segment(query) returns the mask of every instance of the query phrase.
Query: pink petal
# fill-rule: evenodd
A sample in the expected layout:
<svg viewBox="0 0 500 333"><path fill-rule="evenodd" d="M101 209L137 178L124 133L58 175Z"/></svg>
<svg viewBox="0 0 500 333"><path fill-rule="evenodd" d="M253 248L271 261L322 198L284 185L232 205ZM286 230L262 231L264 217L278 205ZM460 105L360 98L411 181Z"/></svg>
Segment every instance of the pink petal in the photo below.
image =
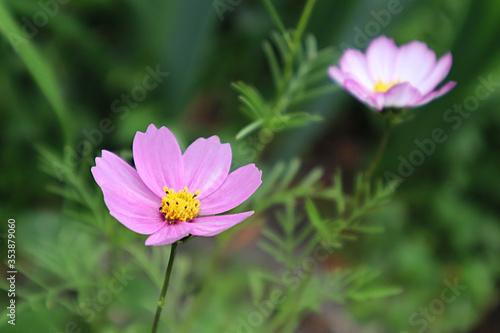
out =
<svg viewBox="0 0 500 333"><path fill-rule="evenodd" d="M434 91L432 92L423 97L419 102L414 105L416 106L420 106L426 104L431 101L438 98L453 89L456 84L456 82L454 81L450 81L439 89L440 90Z"/></svg>
<svg viewBox="0 0 500 333"><path fill-rule="evenodd" d="M340 85L343 86L344 84L344 80L346 79L345 74L345 73L341 71L341 69L336 66L330 66L328 70L329 76Z"/></svg>
<svg viewBox="0 0 500 333"><path fill-rule="evenodd" d="M403 107L412 106L418 101L422 98L421 93L408 82L404 82L393 86L384 94L384 107L396 107L400 108Z"/></svg>
<svg viewBox="0 0 500 333"><path fill-rule="evenodd" d="M134 169L119 157L109 151L103 150L101 158L96 158L96 166L90 169L96 181L103 191L105 203L109 210L111 215L126 227L135 232L142 234L150 234L158 230L166 222L159 210L161 199L150 191L148 187L143 183L136 170Z"/></svg>
<svg viewBox="0 0 500 333"><path fill-rule="evenodd" d="M347 49L344 53L340 60L340 66L343 72L350 74L351 78L354 78L362 84L366 88L370 90L374 88L374 82L370 76L365 56L360 50Z"/></svg>
<svg viewBox="0 0 500 333"><path fill-rule="evenodd" d="M171 244L189 235L193 229L194 226L193 223L179 222L174 223L176 224L170 224L166 223L164 227L159 230L148 237L144 245L151 246L159 246Z"/></svg>
<svg viewBox="0 0 500 333"><path fill-rule="evenodd" d="M223 184L209 196L201 200L200 201L200 215L212 215L221 213L232 209L244 202L246 200L255 192L262 182L261 177L262 173L253 163L239 168L228 175Z"/></svg>
<svg viewBox="0 0 500 333"><path fill-rule="evenodd" d="M393 39L390 39L385 36L381 36L371 41L371 42L366 51L366 56L369 73L371 74L372 82L380 80L384 82L391 82L393 79L394 65L398 51L398 49Z"/></svg>
<svg viewBox="0 0 500 333"><path fill-rule="evenodd" d="M429 49L426 43L418 41L413 41L400 47L396 59L393 80L409 81L415 88L429 75L436 65L436 56L435 52Z"/></svg>
<svg viewBox="0 0 500 333"><path fill-rule="evenodd" d="M360 101L368 105L373 108L380 110L383 108L383 98L381 99L377 97L377 94L372 91L365 89L361 84L356 81L348 79L344 81L344 85L347 90L355 97ZM379 96L383 96L383 94L379 94Z"/></svg>
<svg viewBox="0 0 500 333"><path fill-rule="evenodd" d="M231 214L215 216L200 217L193 220L192 223L195 227L191 232L192 235L201 236L213 236L225 231L230 228L243 221L253 214L253 211L236 214Z"/></svg>
<svg viewBox="0 0 500 333"><path fill-rule="evenodd" d="M133 155L136 168L142 180L149 188L152 191L160 197L164 196L163 187L173 188L175 192L184 188L184 170L181 151L177 142L173 134L165 127L158 129L151 123L145 133L137 132L133 144Z"/></svg>
<svg viewBox="0 0 500 333"><path fill-rule="evenodd" d="M452 57L451 53L447 53L439 59L434 69L417 87L424 96L433 90L434 90L437 85L447 76L451 68L452 64Z"/></svg>
<svg viewBox="0 0 500 333"><path fill-rule="evenodd" d="M191 193L201 190L198 196L199 200L208 196L222 184L226 178L230 169L232 156L230 144L221 144L218 136L213 136L207 139L200 138L195 141L188 147L183 156L185 172L185 184Z"/></svg>

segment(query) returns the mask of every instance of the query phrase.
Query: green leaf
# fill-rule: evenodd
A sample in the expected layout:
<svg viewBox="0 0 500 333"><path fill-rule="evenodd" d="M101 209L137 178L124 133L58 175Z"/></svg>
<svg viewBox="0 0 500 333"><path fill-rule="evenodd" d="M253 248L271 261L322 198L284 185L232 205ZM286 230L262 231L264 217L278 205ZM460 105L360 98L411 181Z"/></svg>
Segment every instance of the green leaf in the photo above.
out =
<svg viewBox="0 0 500 333"><path fill-rule="evenodd" d="M67 144L71 143L71 134L69 126L69 120L64 102L54 74L49 64L32 44L30 40L24 37L23 33L2 0L0 2L0 31L11 44L13 48L19 55L23 61L34 80L48 100L52 107L59 121Z"/></svg>
<svg viewBox="0 0 500 333"><path fill-rule="evenodd" d="M321 237L326 237L330 234L330 230L329 229L325 223L326 222L322 219L318 210L312 201L312 200L308 199L307 201L306 199L305 207L309 217L311 223L318 231Z"/></svg>
<svg viewBox="0 0 500 333"><path fill-rule="evenodd" d="M360 225L358 226L354 225L350 227L350 230L356 231L364 233L380 233L384 231L385 230L384 227L380 226L374 226Z"/></svg>
<svg viewBox="0 0 500 333"><path fill-rule="evenodd" d="M279 88L283 78L282 77L282 73L277 59L273 48L270 42L266 41L264 41L263 46L264 52L268 60L269 65L270 67L274 85L277 90Z"/></svg>
<svg viewBox="0 0 500 333"><path fill-rule="evenodd" d="M284 118L288 127L290 128L302 126L311 122L319 121L323 121L324 119L323 117L316 115L312 115L308 113L304 112L294 112L296 113L291 113L287 114Z"/></svg>
<svg viewBox="0 0 500 333"><path fill-rule="evenodd" d="M285 174L284 175L279 185L278 189L282 191L288 187L294 178L297 174L300 168L301 164L300 160L298 159L292 159Z"/></svg>
<svg viewBox="0 0 500 333"><path fill-rule="evenodd" d="M324 173L324 170L320 167L316 167L310 171L301 181L298 187L303 189L306 191L311 190L315 184L319 182Z"/></svg>
<svg viewBox="0 0 500 333"><path fill-rule="evenodd" d="M354 300L362 301L365 300L382 298L396 295L400 294L403 290L399 287L379 287L381 288L376 288L369 290L364 290L350 294L350 298Z"/></svg>
<svg viewBox="0 0 500 333"><path fill-rule="evenodd" d="M285 255L280 249L275 247L269 243L262 241L258 243L258 247L269 254L276 260L282 263L287 263L287 259Z"/></svg>
<svg viewBox="0 0 500 333"><path fill-rule="evenodd" d="M316 39L313 35L309 34L308 34L305 39L307 58L308 62L316 59L318 54L317 49L317 43Z"/></svg>
<svg viewBox="0 0 500 333"><path fill-rule="evenodd" d="M283 236L268 228L266 228L262 231L262 235L266 237L272 242L279 246L283 246L285 245Z"/></svg>
<svg viewBox="0 0 500 333"><path fill-rule="evenodd" d="M239 140L245 137L258 129L262 126L262 121L260 120L255 120L255 121L246 126L238 132L236 136L236 140Z"/></svg>
<svg viewBox="0 0 500 333"><path fill-rule="evenodd" d="M272 19L277 28L284 34L286 33L286 29L280 17L271 1L272 0L262 0Z"/></svg>
<svg viewBox="0 0 500 333"><path fill-rule="evenodd" d="M297 95L291 102L293 105L305 102L311 100L320 96L330 94L336 92L340 90L340 86L333 84L326 84L328 85L320 86L320 87L303 92Z"/></svg>
<svg viewBox="0 0 500 333"><path fill-rule="evenodd" d="M232 83L232 87L239 92L247 99L247 102L256 113L258 115L263 117L266 115L265 108L264 100L259 91L255 88L241 81Z"/></svg>
<svg viewBox="0 0 500 333"><path fill-rule="evenodd" d="M268 172L264 172L264 178L261 187L257 190L257 195L262 196L260 195L264 196L274 190L275 187L279 179L286 167L286 166L285 162L279 162L274 165L274 167Z"/></svg>
<svg viewBox="0 0 500 333"><path fill-rule="evenodd" d="M282 64L286 64L292 56L291 52L290 51L289 45L283 36L277 32L273 32L271 35L271 38L276 46L280 56Z"/></svg>

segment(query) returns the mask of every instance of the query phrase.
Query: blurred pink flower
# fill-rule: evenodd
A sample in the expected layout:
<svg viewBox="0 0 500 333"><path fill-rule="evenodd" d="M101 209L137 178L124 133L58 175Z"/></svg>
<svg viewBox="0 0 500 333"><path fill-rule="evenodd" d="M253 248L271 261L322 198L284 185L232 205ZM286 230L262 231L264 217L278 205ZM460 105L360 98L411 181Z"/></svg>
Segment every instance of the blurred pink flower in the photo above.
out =
<svg viewBox="0 0 500 333"><path fill-rule="evenodd" d="M230 144L221 144L217 136L196 139L182 154L176 138L166 127L156 128L152 123L145 133L137 132L133 142L133 154L136 170L118 156L106 150L102 150L102 157L96 159L96 165L91 170L96 181L103 191L105 203L113 216L126 227L137 233L150 235L146 241L146 245L158 246L171 244L189 235L204 236L214 236L243 221L255 212L250 211L237 214L215 215L231 210L249 198L261 184L261 171L252 163L229 173L232 157Z"/></svg>
<svg viewBox="0 0 500 333"><path fill-rule="evenodd" d="M370 42L365 54L358 50L346 49L340 60L340 68L336 66L329 67L329 76L360 101L380 111L386 108L401 108L421 106L441 96L449 91L455 86L456 82L450 81L437 90L433 90L446 77L450 70L452 63L451 53L446 54L436 61L436 53L429 49L425 43L418 41L413 41L398 48L393 39L381 36Z"/></svg>

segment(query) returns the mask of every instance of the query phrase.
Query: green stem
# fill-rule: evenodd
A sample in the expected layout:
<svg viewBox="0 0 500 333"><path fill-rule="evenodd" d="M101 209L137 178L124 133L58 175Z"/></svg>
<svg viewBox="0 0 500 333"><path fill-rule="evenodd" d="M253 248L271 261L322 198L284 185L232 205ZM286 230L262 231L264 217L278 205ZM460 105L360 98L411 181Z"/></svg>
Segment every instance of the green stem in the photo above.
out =
<svg viewBox="0 0 500 333"><path fill-rule="evenodd" d="M175 256L177 246L177 242L176 242L171 245L171 250L169 260L167 267L165 278L163 286L158 303L155 317L152 330L152 333L156 333L160 317L160 315L164 305L165 297L169 283L170 278L173 264Z"/></svg>
<svg viewBox="0 0 500 333"><path fill-rule="evenodd" d="M365 184L370 182L371 179L379 163L387 145L390 129L388 124L385 125L385 126L383 135L378 147L375 155L366 173L365 174L364 180Z"/></svg>
<svg viewBox="0 0 500 333"><path fill-rule="evenodd" d="M384 132L381 140L379 144L376 152L367 170L362 179L362 184L356 188L355 192L352 198L354 204L358 203L362 196L362 194L367 186L369 186L371 179L377 168L383 154L387 145L390 129L390 125L389 121L384 121ZM348 218L353 211L350 209L346 209L343 215L348 221Z"/></svg>
<svg viewBox="0 0 500 333"><path fill-rule="evenodd" d="M293 34L293 41L290 43L289 41L290 55L285 61L284 71L283 78L283 83L280 87L278 92L278 96L276 100L275 106L279 104L279 100L283 97L287 84L289 85L293 72L293 67L297 52L297 50L300 46L301 40L315 4L316 0L308 0L305 6L297 26ZM284 34L285 38L288 34ZM282 112L282 110L278 110L278 112Z"/></svg>

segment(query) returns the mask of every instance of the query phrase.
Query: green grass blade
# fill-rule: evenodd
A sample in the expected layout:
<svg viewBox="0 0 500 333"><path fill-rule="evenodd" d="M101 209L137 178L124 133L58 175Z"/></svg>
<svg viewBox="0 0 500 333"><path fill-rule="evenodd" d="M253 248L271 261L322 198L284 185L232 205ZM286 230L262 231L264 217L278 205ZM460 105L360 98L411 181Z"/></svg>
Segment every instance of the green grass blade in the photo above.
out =
<svg viewBox="0 0 500 333"><path fill-rule="evenodd" d="M14 50L18 53L34 80L48 100L61 124L62 129L66 144L70 144L71 140L71 132L69 127L69 123L65 106L53 72L48 63L37 50L29 39L25 37L9 11L2 1L0 1L0 32L11 44Z"/></svg>

